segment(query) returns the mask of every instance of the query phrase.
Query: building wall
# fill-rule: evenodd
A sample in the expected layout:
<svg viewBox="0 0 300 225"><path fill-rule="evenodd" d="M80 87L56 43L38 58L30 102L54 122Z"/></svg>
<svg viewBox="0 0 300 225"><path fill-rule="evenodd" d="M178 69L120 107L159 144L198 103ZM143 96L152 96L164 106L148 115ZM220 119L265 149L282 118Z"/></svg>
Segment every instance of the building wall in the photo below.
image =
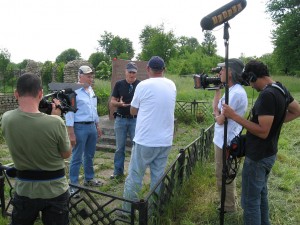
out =
<svg viewBox="0 0 300 225"><path fill-rule="evenodd" d="M2 114L7 111L10 110L14 109L18 107L18 103L16 99L12 93L8 94L0 94L0 114Z"/></svg>

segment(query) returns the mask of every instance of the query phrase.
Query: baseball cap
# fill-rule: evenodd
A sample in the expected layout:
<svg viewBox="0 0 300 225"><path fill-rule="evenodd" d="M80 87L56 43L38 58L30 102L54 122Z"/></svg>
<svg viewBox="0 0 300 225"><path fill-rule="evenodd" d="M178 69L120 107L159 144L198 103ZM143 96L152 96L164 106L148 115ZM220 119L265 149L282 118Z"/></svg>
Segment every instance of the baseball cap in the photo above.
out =
<svg viewBox="0 0 300 225"><path fill-rule="evenodd" d="M243 62L239 59L233 58L229 59L228 60L228 67L229 67L235 71L240 77L243 71L244 67L244 66ZM218 66L223 67L225 67L225 62L221 62L223 63L219 63Z"/></svg>
<svg viewBox="0 0 300 225"><path fill-rule="evenodd" d="M78 73L81 74L88 74L93 73L93 70L88 66L83 65L83 66L80 67Z"/></svg>
<svg viewBox="0 0 300 225"><path fill-rule="evenodd" d="M152 69L155 70L160 71L164 69L165 69L165 65L164 61L161 57L157 56L153 56L148 62L148 66Z"/></svg>
<svg viewBox="0 0 300 225"><path fill-rule="evenodd" d="M138 68L137 67L135 63L133 62L129 62L126 67L127 71L130 72L135 72L136 73Z"/></svg>

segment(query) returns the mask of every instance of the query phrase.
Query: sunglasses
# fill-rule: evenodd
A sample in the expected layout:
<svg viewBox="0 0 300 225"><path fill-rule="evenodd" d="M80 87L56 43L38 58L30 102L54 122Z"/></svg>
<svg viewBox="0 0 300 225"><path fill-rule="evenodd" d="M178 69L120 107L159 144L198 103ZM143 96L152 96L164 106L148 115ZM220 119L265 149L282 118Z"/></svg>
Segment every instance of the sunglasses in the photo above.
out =
<svg viewBox="0 0 300 225"><path fill-rule="evenodd" d="M130 94L133 90L133 85L131 83L129 86L129 92Z"/></svg>

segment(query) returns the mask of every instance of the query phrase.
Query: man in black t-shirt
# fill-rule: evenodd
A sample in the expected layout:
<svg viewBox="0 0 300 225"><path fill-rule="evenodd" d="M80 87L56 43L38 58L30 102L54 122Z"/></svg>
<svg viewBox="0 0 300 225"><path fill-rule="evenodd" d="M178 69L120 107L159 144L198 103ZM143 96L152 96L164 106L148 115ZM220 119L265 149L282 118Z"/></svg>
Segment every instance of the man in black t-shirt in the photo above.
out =
<svg viewBox="0 0 300 225"><path fill-rule="evenodd" d="M128 133L131 143L135 135L136 117L130 114L130 104L132 100L136 86L140 81L136 79L137 70L138 68L134 62L129 62L126 66L125 72L126 78L122 80L117 81L114 87L111 98L111 106L117 107L117 111L114 113L115 121L114 127L116 140L116 149L114 159L114 174L110 177L111 179L120 178L124 177L124 171L125 149Z"/></svg>
<svg viewBox="0 0 300 225"><path fill-rule="evenodd" d="M242 206L244 210L244 225L253 225L270 224L269 217L268 196L267 183L269 174L275 162L278 149L277 146L281 128L283 122L288 122L300 116L300 108L299 104L290 94L282 84L274 81L270 78L267 66L261 62L252 60L245 67L243 75L243 79L247 82L260 93L251 111L252 115L250 121L238 115L227 105L223 103L223 114L228 118L232 119L241 125L247 130L246 141L246 146L245 157L242 174Z"/></svg>

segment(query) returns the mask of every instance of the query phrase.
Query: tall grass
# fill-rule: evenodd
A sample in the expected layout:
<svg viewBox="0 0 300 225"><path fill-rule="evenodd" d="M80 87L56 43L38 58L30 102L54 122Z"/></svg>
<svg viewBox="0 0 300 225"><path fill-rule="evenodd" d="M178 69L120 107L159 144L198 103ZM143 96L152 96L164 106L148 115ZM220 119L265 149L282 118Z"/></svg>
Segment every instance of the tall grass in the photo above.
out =
<svg viewBox="0 0 300 225"><path fill-rule="evenodd" d="M300 224L300 142L299 138L300 132L300 117L291 123L284 124L279 141L279 150L277 160L270 174L268 186L269 190L269 197L270 217L272 225L296 225ZM195 169L193 174L190 178L184 185L180 193L176 197L172 199L165 213L161 219L161 224L168 225L215 225L220 224L220 220L219 213L216 209L220 201L217 191L214 168L213 153L208 162L203 165L198 165ZM243 213L241 206L236 213L225 214L224 225L243 225L242 213ZM237 181L238 202L240 205L241 181L241 177L242 165L238 172Z"/></svg>

